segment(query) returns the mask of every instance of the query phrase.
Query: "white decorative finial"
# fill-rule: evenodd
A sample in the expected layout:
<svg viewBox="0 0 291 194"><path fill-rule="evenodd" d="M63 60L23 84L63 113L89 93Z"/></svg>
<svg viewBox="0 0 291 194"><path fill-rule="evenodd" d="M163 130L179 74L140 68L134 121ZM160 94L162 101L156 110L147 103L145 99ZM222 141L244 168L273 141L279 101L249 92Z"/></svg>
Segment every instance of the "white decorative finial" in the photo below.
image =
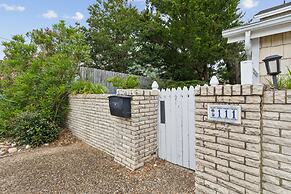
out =
<svg viewBox="0 0 291 194"><path fill-rule="evenodd" d="M216 86L219 85L219 81L217 77L215 76L213 76L210 81L210 85L212 86Z"/></svg>
<svg viewBox="0 0 291 194"><path fill-rule="evenodd" d="M159 86L157 82L155 80L152 84L152 90L159 90Z"/></svg>

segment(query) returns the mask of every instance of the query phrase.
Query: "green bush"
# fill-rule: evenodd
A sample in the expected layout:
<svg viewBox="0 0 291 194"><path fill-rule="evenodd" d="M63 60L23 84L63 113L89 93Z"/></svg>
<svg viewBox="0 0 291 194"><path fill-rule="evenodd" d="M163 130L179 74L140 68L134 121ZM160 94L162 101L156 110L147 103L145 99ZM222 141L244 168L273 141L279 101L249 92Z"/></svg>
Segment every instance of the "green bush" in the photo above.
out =
<svg viewBox="0 0 291 194"><path fill-rule="evenodd" d="M134 89L139 87L140 85L139 78L137 76L133 76L129 75L131 76L127 76L124 78L119 77L121 76L115 76L107 79L107 80L110 84L111 82L113 86L119 89Z"/></svg>
<svg viewBox="0 0 291 194"><path fill-rule="evenodd" d="M12 137L14 137L16 141L19 145L28 145L37 146L54 141L58 136L60 129L58 126L51 121L43 117L41 114L37 113L25 112L23 112L18 115L17 115L12 124Z"/></svg>
<svg viewBox="0 0 291 194"><path fill-rule="evenodd" d="M96 84L86 81L80 80L82 81L77 81L72 84L71 89L71 93L74 94L103 94L107 92L107 91L106 87L100 84Z"/></svg>
<svg viewBox="0 0 291 194"><path fill-rule="evenodd" d="M78 27L66 26L63 21L55 25L50 29L40 29L27 33L26 37L18 35L13 37L11 41L3 42L5 57L0 63L0 137L5 137L9 136L13 137L22 144L27 143L37 145L51 141L57 136L58 127L64 127L68 109L68 97L72 83L81 63L85 64L90 63L90 49L85 40L84 33Z"/></svg>

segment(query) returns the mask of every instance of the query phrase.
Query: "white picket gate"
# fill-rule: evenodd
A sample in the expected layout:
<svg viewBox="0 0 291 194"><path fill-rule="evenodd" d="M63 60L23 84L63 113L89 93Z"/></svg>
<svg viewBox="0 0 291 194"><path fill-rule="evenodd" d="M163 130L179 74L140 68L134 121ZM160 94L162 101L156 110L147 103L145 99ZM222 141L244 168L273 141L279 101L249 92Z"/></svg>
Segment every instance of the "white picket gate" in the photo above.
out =
<svg viewBox="0 0 291 194"><path fill-rule="evenodd" d="M175 164L194 170L196 165L195 158L195 102L195 98L194 89L192 86L188 90L185 86L182 91L182 88L174 89L161 90L159 98L160 105L159 110L159 134L158 132L159 143L158 147L159 147L158 153L160 158L168 161Z"/></svg>

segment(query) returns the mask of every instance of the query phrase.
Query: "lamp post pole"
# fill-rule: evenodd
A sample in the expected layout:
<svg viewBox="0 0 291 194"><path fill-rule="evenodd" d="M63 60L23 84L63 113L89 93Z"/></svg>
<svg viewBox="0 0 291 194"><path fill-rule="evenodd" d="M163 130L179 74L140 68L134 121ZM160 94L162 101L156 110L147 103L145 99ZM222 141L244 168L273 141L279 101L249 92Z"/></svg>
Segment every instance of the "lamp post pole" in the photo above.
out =
<svg viewBox="0 0 291 194"><path fill-rule="evenodd" d="M273 75L272 77L274 88L276 89L280 88L278 86L278 81L276 75Z"/></svg>

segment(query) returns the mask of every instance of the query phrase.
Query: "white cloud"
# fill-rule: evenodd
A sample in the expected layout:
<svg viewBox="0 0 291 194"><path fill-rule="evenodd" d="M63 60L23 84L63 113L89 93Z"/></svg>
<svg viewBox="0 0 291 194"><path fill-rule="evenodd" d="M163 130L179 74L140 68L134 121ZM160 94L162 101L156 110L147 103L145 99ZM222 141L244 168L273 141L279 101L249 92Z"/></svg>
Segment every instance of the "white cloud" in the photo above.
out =
<svg viewBox="0 0 291 194"><path fill-rule="evenodd" d="M25 11L26 8L24 6L16 5L1 4L0 3L0 8L1 8L7 11L14 11L21 12Z"/></svg>
<svg viewBox="0 0 291 194"><path fill-rule="evenodd" d="M54 11L52 10L48 10L47 12L42 14L43 17L49 19L53 19L58 18L58 14Z"/></svg>
<svg viewBox="0 0 291 194"><path fill-rule="evenodd" d="M79 22L84 19L84 15L80 12L76 12L74 16L71 18L77 22Z"/></svg>
<svg viewBox="0 0 291 194"><path fill-rule="evenodd" d="M242 4L245 9L250 9L258 6L259 2L260 1L254 0L243 0Z"/></svg>

